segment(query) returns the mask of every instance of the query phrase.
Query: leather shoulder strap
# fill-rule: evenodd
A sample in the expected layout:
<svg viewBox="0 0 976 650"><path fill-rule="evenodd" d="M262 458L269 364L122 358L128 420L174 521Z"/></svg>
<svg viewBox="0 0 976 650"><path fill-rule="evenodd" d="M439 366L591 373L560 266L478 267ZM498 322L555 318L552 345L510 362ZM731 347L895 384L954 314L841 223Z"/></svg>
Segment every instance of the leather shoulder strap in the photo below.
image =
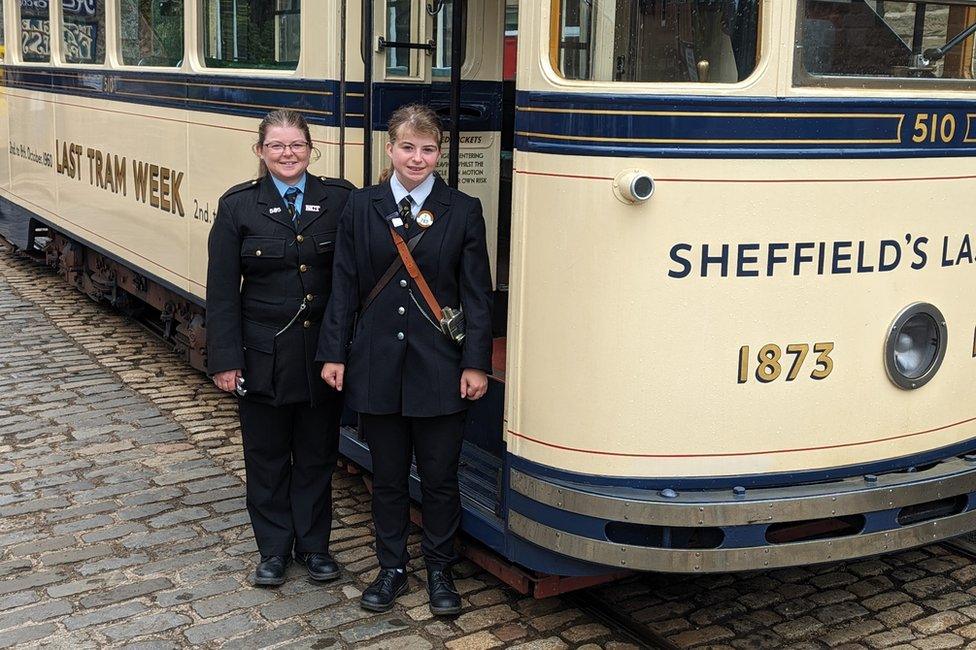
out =
<svg viewBox="0 0 976 650"><path fill-rule="evenodd" d="M439 322L443 319L443 313L413 257L406 243L396 230L391 227L391 233L405 267L408 273L418 286L436 321Z"/></svg>
<svg viewBox="0 0 976 650"><path fill-rule="evenodd" d="M403 264L403 260L401 256L397 256L393 261L371 290L359 309L359 313L362 314L391 280ZM416 246L426 231L425 229L407 242L407 247L411 252Z"/></svg>

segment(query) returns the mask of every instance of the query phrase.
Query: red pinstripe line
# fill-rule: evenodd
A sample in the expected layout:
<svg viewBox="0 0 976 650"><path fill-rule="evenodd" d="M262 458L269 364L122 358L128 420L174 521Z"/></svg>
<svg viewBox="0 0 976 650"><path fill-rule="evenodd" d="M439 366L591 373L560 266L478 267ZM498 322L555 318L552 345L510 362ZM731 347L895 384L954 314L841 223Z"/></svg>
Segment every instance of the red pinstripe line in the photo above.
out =
<svg viewBox="0 0 976 650"><path fill-rule="evenodd" d="M575 448L542 441L509 429L508 433L516 437L521 438L540 445L567 451L597 455L625 457L648 458L705 458L767 455L798 452L826 450L880 443L922 435L947 429L976 421L976 416L958 422L926 430L866 441L850 443L789 449L726 453L686 454L644 454L613 452L598 450L592 450Z"/></svg>
<svg viewBox="0 0 976 650"><path fill-rule="evenodd" d="M655 178L655 182L694 183L764 184L841 183L890 182L905 182L951 180L969 180L976 179L976 174L972 175L936 176L889 178L841 179L720 179L698 178ZM611 177L593 176L516 170L515 174L549 177L594 180L615 180Z"/></svg>

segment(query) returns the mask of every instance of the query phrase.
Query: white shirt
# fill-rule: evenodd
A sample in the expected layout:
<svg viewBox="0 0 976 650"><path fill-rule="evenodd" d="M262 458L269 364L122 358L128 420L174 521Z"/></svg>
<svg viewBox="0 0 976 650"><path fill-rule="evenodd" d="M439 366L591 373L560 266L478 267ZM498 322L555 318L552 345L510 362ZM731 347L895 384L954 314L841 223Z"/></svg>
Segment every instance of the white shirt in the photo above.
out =
<svg viewBox="0 0 976 650"><path fill-rule="evenodd" d="M411 191L408 192L401 183L396 172L394 172L390 179L391 188L396 204L399 205L403 198L409 195L412 200L411 211L415 219L421 210L424 203L429 196L432 190L435 180L433 172L419 185Z"/></svg>

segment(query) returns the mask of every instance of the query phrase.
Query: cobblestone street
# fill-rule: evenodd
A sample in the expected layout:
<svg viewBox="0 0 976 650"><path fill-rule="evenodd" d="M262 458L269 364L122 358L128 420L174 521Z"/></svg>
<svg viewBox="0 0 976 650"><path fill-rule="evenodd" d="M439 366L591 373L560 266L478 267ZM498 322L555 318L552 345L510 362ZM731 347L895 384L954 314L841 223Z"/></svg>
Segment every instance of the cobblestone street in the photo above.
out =
<svg viewBox="0 0 976 650"><path fill-rule="evenodd" d="M317 585L293 565L287 583L278 590L252 588L246 580L257 556L244 506L243 463L234 402L135 323L79 294L49 270L0 246L0 508L0 646L169 648L193 645L238 648L573 648L623 650L637 647L563 598L538 601L519 595L467 562L457 570L465 608L456 619L435 619L429 614L419 561L412 566L411 591L390 614L371 614L358 608L359 594L375 573L368 494L360 477L337 472L333 550L344 571L339 581ZM740 575L706 576L642 576L596 589L597 593L680 648L933 648L976 647L976 571L969 559L939 545L877 559Z"/></svg>

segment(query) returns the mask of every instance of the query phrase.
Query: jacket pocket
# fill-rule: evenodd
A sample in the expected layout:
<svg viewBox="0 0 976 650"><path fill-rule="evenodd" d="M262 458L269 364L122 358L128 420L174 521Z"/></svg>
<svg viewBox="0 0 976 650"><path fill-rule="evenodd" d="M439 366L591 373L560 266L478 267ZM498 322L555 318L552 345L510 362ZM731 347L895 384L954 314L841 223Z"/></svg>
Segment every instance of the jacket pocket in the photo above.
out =
<svg viewBox="0 0 976 650"><path fill-rule="evenodd" d="M336 231L329 231L312 235L315 246L316 253L325 253L334 251L335 247Z"/></svg>
<svg viewBox="0 0 976 650"><path fill-rule="evenodd" d="M247 237L242 241L241 258L255 258L260 257L276 259L284 257L285 247L285 239L272 237Z"/></svg>
<svg viewBox="0 0 976 650"><path fill-rule="evenodd" d="M275 394L274 377L275 353L275 329L271 327L255 321L242 319L242 337L244 346L245 368L243 372L245 387L249 395L274 399Z"/></svg>

